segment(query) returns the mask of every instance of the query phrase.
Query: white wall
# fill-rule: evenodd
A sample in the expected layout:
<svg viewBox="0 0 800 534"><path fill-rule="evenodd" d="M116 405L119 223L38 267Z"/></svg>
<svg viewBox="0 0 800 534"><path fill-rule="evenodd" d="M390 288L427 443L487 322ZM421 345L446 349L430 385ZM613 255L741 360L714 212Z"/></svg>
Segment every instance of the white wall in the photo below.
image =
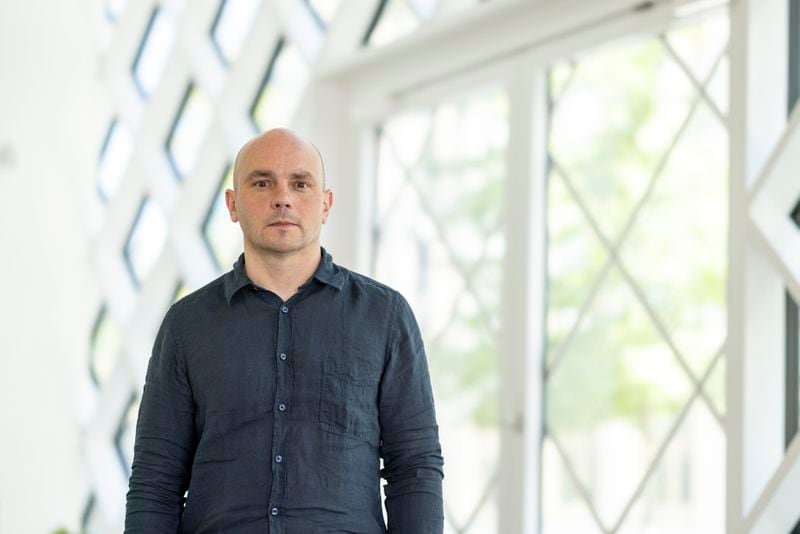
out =
<svg viewBox="0 0 800 534"><path fill-rule="evenodd" d="M84 496L81 479L82 472L76 391L69 390L70 378L84 372L87 339L94 313L90 269L90 254L82 208L88 187L93 187L94 167L102 118L97 105L99 93L94 37L94 21L91 2L24 1L0 3L0 251L0 469L0 534L47 533L62 525L76 530Z"/></svg>

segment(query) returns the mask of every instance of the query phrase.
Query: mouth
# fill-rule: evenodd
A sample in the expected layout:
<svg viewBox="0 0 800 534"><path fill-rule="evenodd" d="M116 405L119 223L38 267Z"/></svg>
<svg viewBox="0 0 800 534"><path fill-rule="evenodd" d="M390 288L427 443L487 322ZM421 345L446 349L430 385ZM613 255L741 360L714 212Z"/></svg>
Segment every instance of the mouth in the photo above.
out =
<svg viewBox="0 0 800 534"><path fill-rule="evenodd" d="M276 221L274 222L269 224L268 226L273 227L277 227L281 228L293 226L296 226L296 224L289 221Z"/></svg>

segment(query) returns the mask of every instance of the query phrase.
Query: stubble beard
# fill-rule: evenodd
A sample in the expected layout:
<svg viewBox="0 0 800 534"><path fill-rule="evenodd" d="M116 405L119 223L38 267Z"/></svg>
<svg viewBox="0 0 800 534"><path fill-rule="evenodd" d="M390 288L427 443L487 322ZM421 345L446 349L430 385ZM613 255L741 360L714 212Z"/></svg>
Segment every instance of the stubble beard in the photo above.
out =
<svg viewBox="0 0 800 534"><path fill-rule="evenodd" d="M319 234L315 238L307 239L305 230L300 225L283 228L273 228L266 225L256 239L248 239L251 247L255 251L260 254L276 257L285 257L300 253L312 247L318 246ZM295 237L290 234L295 231L299 234Z"/></svg>

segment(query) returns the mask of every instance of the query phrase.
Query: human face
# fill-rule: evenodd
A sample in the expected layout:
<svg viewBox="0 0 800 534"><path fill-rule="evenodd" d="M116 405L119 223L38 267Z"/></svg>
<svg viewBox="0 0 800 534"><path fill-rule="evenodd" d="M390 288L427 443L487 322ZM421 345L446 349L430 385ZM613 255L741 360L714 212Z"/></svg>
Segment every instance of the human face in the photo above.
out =
<svg viewBox="0 0 800 534"><path fill-rule="evenodd" d="M245 252L278 256L307 253L319 254L321 225L326 222L333 199L332 191L324 189L320 157L312 145L290 132L283 130L273 130L255 138L243 148L238 158L234 174L235 190L226 190L226 201L232 221L239 223L243 233Z"/></svg>

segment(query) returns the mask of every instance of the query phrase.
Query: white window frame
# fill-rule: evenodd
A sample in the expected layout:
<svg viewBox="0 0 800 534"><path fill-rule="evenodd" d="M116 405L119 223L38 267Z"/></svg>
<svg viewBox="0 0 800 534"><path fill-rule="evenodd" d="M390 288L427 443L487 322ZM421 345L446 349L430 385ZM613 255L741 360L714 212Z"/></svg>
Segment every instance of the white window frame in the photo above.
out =
<svg viewBox="0 0 800 534"><path fill-rule="evenodd" d="M785 290L789 290L796 300L800 300L800 232L784 223L780 214L786 202L798 199L800 184L787 172L799 165L797 150L800 116L796 107L788 123L786 118L788 75L788 2L783 0L741 0L732 4L731 85L731 208L729 290L728 405L728 497L727 512L728 532L746 534L790 533L800 518L797 496L800 492L800 439L796 436L784 450L785 434Z"/></svg>

